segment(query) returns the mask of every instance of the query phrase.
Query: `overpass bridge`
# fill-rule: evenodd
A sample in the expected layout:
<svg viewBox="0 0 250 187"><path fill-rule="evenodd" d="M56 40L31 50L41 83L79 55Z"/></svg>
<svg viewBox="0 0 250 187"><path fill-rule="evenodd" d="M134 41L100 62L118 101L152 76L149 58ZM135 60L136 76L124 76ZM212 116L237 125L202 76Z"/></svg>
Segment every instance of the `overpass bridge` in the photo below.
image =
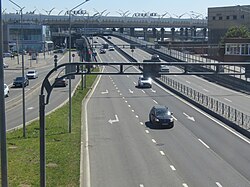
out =
<svg viewBox="0 0 250 187"><path fill-rule="evenodd" d="M171 18L141 17L126 17L104 16L72 16L69 20L69 16L52 15L32 14L23 14L23 22L28 23L48 25L51 27L69 27L69 23L71 20L72 27L78 28L83 27L87 25L93 28L207 28L207 20L203 19L191 19ZM11 14L3 14L3 22L7 24L15 23L20 22L20 14L9 13Z"/></svg>
<svg viewBox="0 0 250 187"><path fill-rule="evenodd" d="M52 40L60 45L69 38L69 29L71 26L72 32L70 33L89 33L96 29L105 30L117 30L121 33L125 33L131 36L142 37L146 40L150 38L156 38L163 41L165 37L173 40L177 38L186 39L190 39L198 37L205 39L207 34L207 20L203 19L189 19L157 17L128 17L124 16L120 17L116 16L105 16L97 15L99 16L73 15L54 15L32 14L22 14L22 22L20 14L10 13L1 15L4 27L3 34L4 32L4 50L7 51L11 48L11 44L16 44L17 36L21 34L21 27L25 30L24 34L25 34L24 38L36 38L36 40L28 41L19 41L19 42L24 42L24 49L31 48L37 50L41 50L44 41L43 37L38 38L37 33L41 33L42 25L47 25L51 33ZM29 36L32 32L34 36ZM141 30L138 34L138 29Z"/></svg>

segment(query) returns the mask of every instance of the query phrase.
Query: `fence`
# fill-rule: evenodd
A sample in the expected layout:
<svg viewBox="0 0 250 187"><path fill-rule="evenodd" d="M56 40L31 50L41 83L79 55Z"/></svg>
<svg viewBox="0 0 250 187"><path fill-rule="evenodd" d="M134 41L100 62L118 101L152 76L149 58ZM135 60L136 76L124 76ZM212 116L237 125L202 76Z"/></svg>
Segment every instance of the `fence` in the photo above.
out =
<svg viewBox="0 0 250 187"><path fill-rule="evenodd" d="M163 76L159 79L162 81L167 85L173 89L179 92L195 102L200 104L210 110L230 121L235 124L246 130L250 130L250 116L249 116L238 110L219 101L211 97L204 95L204 94L197 91L166 76Z"/></svg>

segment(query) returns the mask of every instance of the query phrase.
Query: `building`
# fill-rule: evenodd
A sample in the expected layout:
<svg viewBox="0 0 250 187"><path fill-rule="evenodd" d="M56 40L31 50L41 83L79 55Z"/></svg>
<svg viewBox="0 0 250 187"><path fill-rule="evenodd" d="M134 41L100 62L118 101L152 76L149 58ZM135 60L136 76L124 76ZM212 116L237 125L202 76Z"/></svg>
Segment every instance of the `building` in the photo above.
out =
<svg viewBox="0 0 250 187"><path fill-rule="evenodd" d="M21 24L18 21L17 23L13 22L14 23L3 24L3 50L6 51L19 51L19 52L24 50L27 51L39 52L44 50L45 46L45 41L50 40L50 33L47 31L50 29L46 28L49 26L44 26L40 24L29 23L25 23Z"/></svg>
<svg viewBox="0 0 250 187"><path fill-rule="evenodd" d="M238 6L220 7L218 7L208 8L208 43L211 44L219 44L222 38L230 27L235 26L241 26L243 25L250 29L250 5L239 6L238 4Z"/></svg>
<svg viewBox="0 0 250 187"><path fill-rule="evenodd" d="M225 48L224 61L230 62L246 62L246 61L250 62L250 38L227 38L229 39L225 39Z"/></svg>

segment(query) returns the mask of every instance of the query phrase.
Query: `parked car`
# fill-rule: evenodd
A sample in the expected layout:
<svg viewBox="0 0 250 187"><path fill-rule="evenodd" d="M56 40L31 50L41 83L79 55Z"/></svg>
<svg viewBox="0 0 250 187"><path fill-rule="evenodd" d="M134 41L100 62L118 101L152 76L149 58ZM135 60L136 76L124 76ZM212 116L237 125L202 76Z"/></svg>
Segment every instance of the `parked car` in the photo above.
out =
<svg viewBox="0 0 250 187"><path fill-rule="evenodd" d="M65 79L67 78L57 78L59 77L55 78L54 88L55 87L66 87L68 84L67 80Z"/></svg>
<svg viewBox="0 0 250 187"><path fill-rule="evenodd" d="M151 124L156 125L166 126L172 128L174 126L174 122L173 113L171 112L170 111L168 107L160 105L156 105L158 106L153 106L150 111L149 116L149 122L150 120Z"/></svg>
<svg viewBox="0 0 250 187"><path fill-rule="evenodd" d="M151 88L152 86L152 79L150 77L146 78L147 77L140 76L138 80L138 85L137 86L141 88Z"/></svg>
<svg viewBox="0 0 250 187"><path fill-rule="evenodd" d="M38 78L38 72L35 70L28 70L27 74L26 75L27 78L30 79L34 79Z"/></svg>
<svg viewBox="0 0 250 187"><path fill-rule="evenodd" d="M27 86L29 85L29 81L27 77L26 76L24 77L16 77L13 82L13 86L16 87L22 87L23 84L25 88Z"/></svg>
<svg viewBox="0 0 250 187"><path fill-rule="evenodd" d="M7 84L4 84L4 96L7 97L9 96L9 88Z"/></svg>

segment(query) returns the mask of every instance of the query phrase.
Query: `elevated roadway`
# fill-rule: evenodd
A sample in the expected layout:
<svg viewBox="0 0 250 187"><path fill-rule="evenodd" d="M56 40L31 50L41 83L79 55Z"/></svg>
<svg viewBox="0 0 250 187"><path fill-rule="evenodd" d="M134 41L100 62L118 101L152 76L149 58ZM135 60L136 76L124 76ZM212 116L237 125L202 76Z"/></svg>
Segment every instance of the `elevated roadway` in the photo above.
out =
<svg viewBox="0 0 250 187"><path fill-rule="evenodd" d="M170 28L174 27L177 28L207 28L207 20L203 19L189 19L167 18L159 18L147 17L143 18L133 17L126 17L104 16L72 16L71 21L72 27L77 28L87 26L93 28ZM35 23L39 24L48 25L52 27L64 27L69 28L69 16L48 15L36 14L23 14L23 23ZM13 14L3 14L3 23L16 23L20 21L20 15L11 13Z"/></svg>

